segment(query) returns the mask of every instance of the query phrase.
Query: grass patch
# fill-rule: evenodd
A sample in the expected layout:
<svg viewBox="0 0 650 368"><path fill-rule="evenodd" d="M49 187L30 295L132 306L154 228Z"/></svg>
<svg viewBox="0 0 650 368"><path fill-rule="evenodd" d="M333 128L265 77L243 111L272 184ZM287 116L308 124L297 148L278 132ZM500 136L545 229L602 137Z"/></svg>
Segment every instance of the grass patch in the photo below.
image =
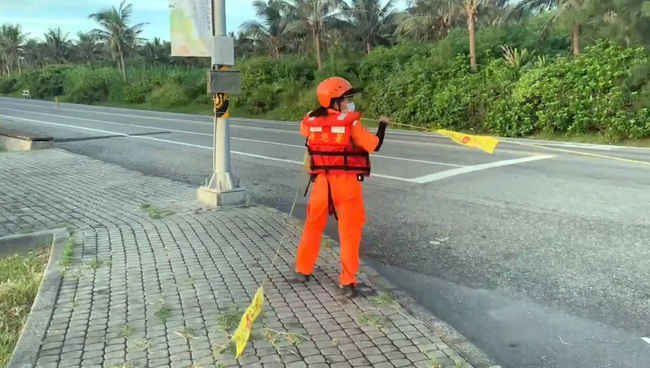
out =
<svg viewBox="0 0 650 368"><path fill-rule="evenodd" d="M65 246L64 251L63 257L61 261L61 266L64 272L67 271L67 270L72 262L74 255L74 243L71 237L66 242Z"/></svg>
<svg viewBox="0 0 650 368"><path fill-rule="evenodd" d="M394 303L394 301L392 297L387 293L383 293L379 296L376 296L369 298L369 302L374 305L390 305Z"/></svg>
<svg viewBox="0 0 650 368"><path fill-rule="evenodd" d="M280 341L286 341L294 345L298 345L308 338L299 334L288 332L284 332L275 330L268 328L264 328L264 334L266 338L270 343L274 345Z"/></svg>
<svg viewBox="0 0 650 368"><path fill-rule="evenodd" d="M182 330L178 331L174 331L175 334L182 337L186 340L189 341L189 340L194 338L194 334L193 336L194 331L190 328L186 326Z"/></svg>
<svg viewBox="0 0 650 368"><path fill-rule="evenodd" d="M237 327L244 313L239 307L240 306L235 306L235 307L225 312L219 313L217 321L219 330L228 333Z"/></svg>
<svg viewBox="0 0 650 368"><path fill-rule="evenodd" d="M382 318L372 315L366 313L362 313L358 318L359 319L359 323L365 326L373 326L377 328L381 328L385 325L385 320Z"/></svg>
<svg viewBox="0 0 650 368"><path fill-rule="evenodd" d="M155 314L160 320L162 324L166 324L167 321L170 315L171 314L169 309L165 306L161 306L156 312Z"/></svg>
<svg viewBox="0 0 650 368"><path fill-rule="evenodd" d="M128 338L133 332L132 328L127 324L120 328L119 332L119 336L121 337Z"/></svg>
<svg viewBox="0 0 650 368"><path fill-rule="evenodd" d="M155 219L160 219L169 215L173 214L173 212L168 210L164 210L147 203L143 204L142 204L140 208L144 211L148 212L150 218Z"/></svg>
<svg viewBox="0 0 650 368"><path fill-rule="evenodd" d="M50 253L48 248L23 254L19 254L0 259L0 366L7 366L14 349L27 319L41 283L42 278Z"/></svg>
<svg viewBox="0 0 650 368"><path fill-rule="evenodd" d="M94 271L98 269L103 263L104 262L96 258L92 260L85 266Z"/></svg>
<svg viewBox="0 0 650 368"><path fill-rule="evenodd" d="M140 338L142 339L137 339L129 340L133 346L139 349L145 350L149 348L151 345L150 341L144 338Z"/></svg>

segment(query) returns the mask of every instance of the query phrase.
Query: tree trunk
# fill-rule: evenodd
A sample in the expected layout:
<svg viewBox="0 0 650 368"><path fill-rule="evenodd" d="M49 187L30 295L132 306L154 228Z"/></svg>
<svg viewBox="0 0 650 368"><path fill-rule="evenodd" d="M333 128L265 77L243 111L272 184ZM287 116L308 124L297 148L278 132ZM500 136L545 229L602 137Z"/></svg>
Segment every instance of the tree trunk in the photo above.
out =
<svg viewBox="0 0 650 368"><path fill-rule="evenodd" d="M573 27L572 32L572 38L573 52L574 56L579 56L580 54L580 25L576 23Z"/></svg>
<svg viewBox="0 0 650 368"><path fill-rule="evenodd" d="M368 54L372 53L371 52L371 45L370 41L366 41L367 53Z"/></svg>
<svg viewBox="0 0 650 368"><path fill-rule="evenodd" d="M18 70L18 74L22 74L22 70L20 60L20 56L18 55L17 54L16 58Z"/></svg>
<svg viewBox="0 0 650 368"><path fill-rule="evenodd" d="M123 52L121 49L120 52L120 59L122 70L123 79L126 83L125 63L124 65L124 62Z"/></svg>
<svg viewBox="0 0 650 368"><path fill-rule="evenodd" d="M322 69L321 50L320 39L320 35L319 33L316 29L314 32L316 56L317 60L318 70L321 71Z"/></svg>
<svg viewBox="0 0 650 368"><path fill-rule="evenodd" d="M470 70L474 73L477 69L476 51L475 46L475 17L473 13L468 15L468 27L469 37L470 59Z"/></svg>

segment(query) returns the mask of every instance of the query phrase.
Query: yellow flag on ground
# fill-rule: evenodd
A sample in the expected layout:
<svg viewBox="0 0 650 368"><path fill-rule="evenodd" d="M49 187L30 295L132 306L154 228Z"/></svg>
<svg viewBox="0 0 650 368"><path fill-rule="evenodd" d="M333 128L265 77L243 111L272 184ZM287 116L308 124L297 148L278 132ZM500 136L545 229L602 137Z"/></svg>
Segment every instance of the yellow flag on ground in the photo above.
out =
<svg viewBox="0 0 650 368"><path fill-rule="evenodd" d="M441 129L433 131L436 133L444 135L449 137L455 142L462 145L478 148L482 150L487 153L492 154L497 145L501 142L497 139L492 137L486 136L482 136L470 135L462 133Z"/></svg>
<svg viewBox="0 0 650 368"><path fill-rule="evenodd" d="M238 358L245 349L252 329L253 324L260 314L263 306L264 298L263 286L260 286L255 295L252 302L246 310L240 321L240 323L232 338L232 340L236 342L236 354L235 358Z"/></svg>

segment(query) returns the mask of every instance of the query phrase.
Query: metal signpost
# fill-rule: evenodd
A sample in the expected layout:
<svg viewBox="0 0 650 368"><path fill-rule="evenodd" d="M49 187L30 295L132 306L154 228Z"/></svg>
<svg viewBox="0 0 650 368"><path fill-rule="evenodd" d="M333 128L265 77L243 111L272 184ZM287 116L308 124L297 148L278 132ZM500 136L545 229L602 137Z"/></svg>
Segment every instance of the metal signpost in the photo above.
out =
<svg viewBox="0 0 650 368"><path fill-rule="evenodd" d="M211 49L212 58L211 67L209 71L208 93L212 94L214 103L213 171L209 184L198 189L198 200L204 204L215 207L226 206L241 206L248 203L248 196L246 190L240 187L239 181L232 175L230 162L229 109L229 95L240 93L241 89L241 77L239 72L230 70L234 65L234 39L227 36L226 25L225 0L211 0L212 19L212 24L203 24L202 11L208 5L204 3L209 0L170 0L172 12L172 41L178 40L175 48L181 51L175 56L194 56L188 54L193 53L202 56L206 49ZM182 28L175 30L175 19L185 20L190 17L194 17L195 29L189 30ZM208 26L211 30L213 43L208 47L195 39L205 39L205 33L209 32ZM195 32L186 36L191 31Z"/></svg>

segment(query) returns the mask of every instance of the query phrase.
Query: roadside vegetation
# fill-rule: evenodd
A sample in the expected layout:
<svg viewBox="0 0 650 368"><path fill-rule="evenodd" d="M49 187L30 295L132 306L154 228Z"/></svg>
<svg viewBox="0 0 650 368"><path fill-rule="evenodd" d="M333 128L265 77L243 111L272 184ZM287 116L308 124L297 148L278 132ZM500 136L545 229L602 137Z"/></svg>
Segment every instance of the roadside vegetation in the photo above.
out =
<svg viewBox="0 0 650 368"><path fill-rule="evenodd" d="M414 0L406 10L398 10L393 0L288 0L259 0L254 3L258 18L242 25L236 36L237 69L242 72L243 92L232 99L233 115L294 121L316 106L315 85L328 76L342 75L366 90L358 103L369 117L387 115L404 124L513 137L521 136L570 139L593 142L647 141L650 131L650 0L622 0L609 2L589 0L525 0L513 3L506 0ZM139 35L145 25L130 23L131 5L124 3L89 16L97 22L97 29L76 35L75 41L61 29L52 29L39 40L22 33L20 25L5 24L0 30L0 94L20 96L22 89L30 89L34 98L93 104L211 114L211 98L206 93L207 59L170 57L170 44L159 39L141 40Z"/></svg>
<svg viewBox="0 0 650 368"><path fill-rule="evenodd" d="M40 286L43 274L49 258L50 248L0 258L0 367L7 366L27 319Z"/></svg>

